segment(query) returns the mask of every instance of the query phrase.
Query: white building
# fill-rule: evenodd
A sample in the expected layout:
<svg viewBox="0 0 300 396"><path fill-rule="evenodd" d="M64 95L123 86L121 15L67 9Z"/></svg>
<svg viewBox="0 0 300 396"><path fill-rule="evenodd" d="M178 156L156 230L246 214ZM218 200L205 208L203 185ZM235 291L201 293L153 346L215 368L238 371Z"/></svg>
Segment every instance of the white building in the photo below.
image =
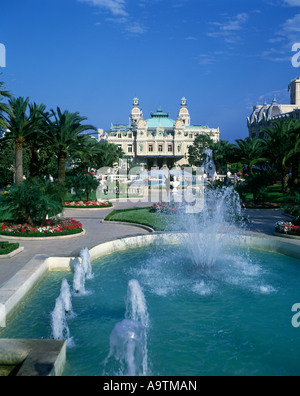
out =
<svg viewBox="0 0 300 396"><path fill-rule="evenodd" d="M130 114L129 120L129 124L116 125L112 124L108 133L100 132L99 140L104 140L117 145L122 148L126 156L132 159L133 163L139 164L149 169L154 167L171 169L175 165L180 165L188 164L188 147L193 144L197 136L206 134L215 142L219 141L220 129L199 125L191 125L191 120L187 104L186 98L182 98L178 116L176 120L170 118L168 113L164 113L160 106L156 113L151 113L151 117L145 120L140 109L138 98L134 98L133 107Z"/></svg>
<svg viewBox="0 0 300 396"><path fill-rule="evenodd" d="M247 123L250 137L266 138L266 133L262 130L271 126L272 122L286 119L291 118L296 120L300 120L300 76L290 83L289 87L290 93L290 104L278 104L276 99L274 98L272 104L267 104L266 102L261 106L258 105L254 107L251 116L247 118Z"/></svg>

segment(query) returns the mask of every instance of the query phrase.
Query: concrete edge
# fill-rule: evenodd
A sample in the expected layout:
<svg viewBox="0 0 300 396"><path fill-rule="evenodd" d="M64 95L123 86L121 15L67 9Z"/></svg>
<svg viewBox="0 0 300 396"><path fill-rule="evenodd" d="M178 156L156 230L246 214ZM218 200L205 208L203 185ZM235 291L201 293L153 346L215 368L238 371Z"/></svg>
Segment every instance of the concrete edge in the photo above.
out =
<svg viewBox="0 0 300 396"><path fill-rule="evenodd" d="M112 224L116 224L128 226L131 226L143 229L150 232L151 233L155 233L155 231L152 227L136 223L132 223L117 221L109 220L111 221L102 220L101 223Z"/></svg>
<svg viewBox="0 0 300 396"><path fill-rule="evenodd" d="M5 339L0 339L0 365L15 366L21 366L15 376L61 376L63 372L66 361L66 341L62 340L39 340Z"/></svg>
<svg viewBox="0 0 300 396"><path fill-rule="evenodd" d="M278 233L274 231L273 235L274 233L274 235L282 238L290 239L299 240L300 242L300 236L296 236L295 234L295 236L286 234Z"/></svg>
<svg viewBox="0 0 300 396"><path fill-rule="evenodd" d="M19 247L19 248L10 253L6 255L0 255L0 260L3 259L9 259L21 253L24 249L24 247Z"/></svg>

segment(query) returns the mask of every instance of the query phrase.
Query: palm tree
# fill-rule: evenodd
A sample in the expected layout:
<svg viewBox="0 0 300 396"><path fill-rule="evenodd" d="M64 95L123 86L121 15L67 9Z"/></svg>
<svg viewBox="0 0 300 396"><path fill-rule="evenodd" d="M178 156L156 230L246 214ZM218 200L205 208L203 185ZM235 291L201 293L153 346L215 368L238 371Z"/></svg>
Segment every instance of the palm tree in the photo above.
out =
<svg viewBox="0 0 300 396"><path fill-rule="evenodd" d="M226 169L227 168L227 164L232 162L234 152L234 148L235 146L231 143L227 141L223 140L221 140L211 145L211 149L213 150L213 156L215 164L218 170L219 175L220 174L222 173L222 169Z"/></svg>
<svg viewBox="0 0 300 396"><path fill-rule="evenodd" d="M65 169L67 160L82 149L87 136L84 132L90 130L96 131L95 127L91 125L82 125L83 120L84 121L88 119L85 117L80 117L78 113L62 112L58 106L57 113L51 108L50 114L45 116L47 127L46 136L49 144L50 144L53 151L57 157L58 165L58 180L61 185L65 185Z"/></svg>
<svg viewBox="0 0 300 396"><path fill-rule="evenodd" d="M291 126L291 130L289 134L289 147L283 160L283 165L290 162L291 163L292 175L292 181L294 185L298 185L299 183L299 175L300 153L300 121L295 121Z"/></svg>
<svg viewBox="0 0 300 396"><path fill-rule="evenodd" d="M117 145L106 142L102 143L98 143L100 151L94 158L94 162L95 166L99 169L105 167L112 167L115 162L119 162L119 158L120 159L124 157L124 153L122 149L117 146Z"/></svg>
<svg viewBox="0 0 300 396"><path fill-rule="evenodd" d="M26 142L31 152L31 158L29 168L29 172L31 177L38 176L40 172L39 159L39 154L38 156L39 151L44 145L44 140L45 140L43 132L45 131L46 124L45 119L45 115L47 115L46 110L46 106L42 104L40 105L34 103L29 105L29 118L32 124L31 132Z"/></svg>
<svg viewBox="0 0 300 396"><path fill-rule="evenodd" d="M87 173L89 167L96 168L97 168L97 163L96 159L102 152L102 143L100 143L93 137L87 134L85 139L80 146L77 155L79 162L80 163L79 168L83 173Z"/></svg>
<svg viewBox="0 0 300 396"><path fill-rule="evenodd" d="M8 130L6 131L4 139L7 140L13 140L15 144L15 156L16 178L16 184L18 185L22 184L23 180L23 149L24 143L26 139L32 131L31 129L32 123L27 113L29 102L29 98L23 99L25 98L20 97L18 98L13 98L9 100L8 115L5 119Z"/></svg>
<svg viewBox="0 0 300 396"><path fill-rule="evenodd" d="M288 120L274 122L270 128L263 129L268 136L266 143L267 155L271 164L275 165L278 171L280 171L282 176L282 186L284 192L287 188L287 181L289 172L289 168L291 164L291 158L295 156L296 152L294 152L295 148L295 144L297 128L295 126L295 121L291 119L286 119ZM295 138L293 141L293 136Z"/></svg>
<svg viewBox="0 0 300 396"><path fill-rule="evenodd" d="M11 94L7 91L6 91L4 87L4 83L0 81L0 132L2 128L3 129L5 130L7 127L5 120L3 116L3 113L7 113L9 109L9 106L5 103L2 102L2 98L6 98L9 99L11 98Z"/></svg>
<svg viewBox="0 0 300 396"><path fill-rule="evenodd" d="M239 159L243 164L248 166L249 172L252 175L252 169L254 165L264 163L267 161L267 158L265 157L263 141L261 139L253 138L247 138L243 140L238 138L236 141L237 145L236 149L236 153Z"/></svg>

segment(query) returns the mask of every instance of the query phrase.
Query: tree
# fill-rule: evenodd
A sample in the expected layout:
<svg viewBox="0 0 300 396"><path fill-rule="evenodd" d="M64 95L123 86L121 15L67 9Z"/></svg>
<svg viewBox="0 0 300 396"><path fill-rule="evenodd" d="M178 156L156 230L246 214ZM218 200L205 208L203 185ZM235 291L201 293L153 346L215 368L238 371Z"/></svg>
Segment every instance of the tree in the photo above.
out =
<svg viewBox="0 0 300 396"><path fill-rule="evenodd" d="M40 175L40 169L39 152L44 145L44 136L42 132L45 131L46 125L45 119L46 111L46 106L42 104L40 105L34 103L29 105L29 118L31 122L31 132L26 140L26 144L29 149L31 153L31 157L30 161L29 170L30 177L35 177Z"/></svg>
<svg viewBox="0 0 300 396"><path fill-rule="evenodd" d="M208 135L204 134L206 135L199 135L195 140L193 145L189 147L189 161L190 165L201 165L203 162L205 158L204 154L206 149L210 149L213 144L213 142Z"/></svg>
<svg viewBox="0 0 300 396"><path fill-rule="evenodd" d="M222 170L226 170L228 162L229 163L231 163L234 157L234 153L235 147L232 143L229 142L224 140L220 140L219 142L214 143L210 146L213 151L213 159L219 174L221 174Z"/></svg>
<svg viewBox="0 0 300 396"><path fill-rule="evenodd" d="M50 114L45 116L47 128L46 135L48 143L57 157L58 165L58 180L61 185L65 185L65 169L67 160L77 153L84 149L84 143L88 135L82 133L89 130L97 130L93 125L83 125L82 122L88 119L85 117L80 117L78 113L62 112L58 106L57 113L51 108Z"/></svg>
<svg viewBox="0 0 300 396"><path fill-rule="evenodd" d="M9 108L7 104L5 103L3 103L2 98L6 98L9 99L11 98L11 94L5 89L4 84L4 83L0 81L0 136L1 134L1 130L5 130L7 127L4 116L4 113L8 113Z"/></svg>
<svg viewBox="0 0 300 396"><path fill-rule="evenodd" d="M23 180L23 148L25 140L29 136L32 131L31 127L32 123L27 113L29 102L29 98L24 99L22 96L18 98L13 98L9 100L8 116L5 119L8 130L5 134L4 139L7 140L13 140L15 144L15 157L16 179L16 184L18 185L22 184Z"/></svg>
<svg viewBox="0 0 300 396"><path fill-rule="evenodd" d="M105 167L112 167L114 163L119 162L119 159L121 159L124 157L124 153L122 149L117 146L117 145L106 142L104 143L98 143L98 147L99 151L98 154L95 155L93 159L93 167L97 168L98 169Z"/></svg>
<svg viewBox="0 0 300 396"><path fill-rule="evenodd" d="M84 174L88 172L88 168L97 168L96 164L97 162L97 157L102 154L102 145L96 139L89 135L87 135L85 140L83 141L81 146L80 149L77 154L78 158L74 161L78 168L79 172L83 173Z"/></svg>
<svg viewBox="0 0 300 396"><path fill-rule="evenodd" d="M299 175L300 153L300 121L295 121L291 126L291 130L288 137L289 145L288 149L285 156L283 160L283 165L290 162L291 163L292 177L292 183L293 187L297 186L299 183Z"/></svg>
<svg viewBox="0 0 300 396"><path fill-rule="evenodd" d="M295 120L289 119L287 120L274 122L270 128L263 129L266 134L267 132L268 138L265 143L267 156L271 164L275 166L277 170L281 173L283 191L286 191L289 171L292 160L294 160L294 177L296 177L296 164L298 163L299 168L299 158L297 152L297 139L299 139L299 123L295 124Z"/></svg>
<svg viewBox="0 0 300 396"><path fill-rule="evenodd" d="M254 138L247 138L243 140L238 138L236 141L237 145L236 149L236 154L239 160L245 165L247 165L250 175L253 171L253 166L259 164L264 163L268 160L265 156L264 146L264 142L260 139Z"/></svg>

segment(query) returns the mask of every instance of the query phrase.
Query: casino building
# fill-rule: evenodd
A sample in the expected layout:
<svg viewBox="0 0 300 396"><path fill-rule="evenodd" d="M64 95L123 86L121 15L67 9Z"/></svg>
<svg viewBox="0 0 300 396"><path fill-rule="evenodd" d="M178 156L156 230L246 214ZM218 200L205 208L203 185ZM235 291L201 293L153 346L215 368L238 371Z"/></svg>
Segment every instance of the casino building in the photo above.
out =
<svg viewBox="0 0 300 396"><path fill-rule="evenodd" d="M186 98L182 97L181 104L178 116L176 120L170 118L169 113L165 113L160 106L155 113L151 113L149 119L144 119L140 107L138 98L134 98L133 105L130 115L129 124L118 125L112 124L108 133L103 133L103 130L99 130L99 140L104 140L117 145L122 148L127 158L131 159L133 163L144 166L149 169L155 167L172 169L174 166L188 164L188 147L193 144L197 136L206 134L215 142L219 141L220 130L200 125L191 125L191 120L187 104Z"/></svg>

